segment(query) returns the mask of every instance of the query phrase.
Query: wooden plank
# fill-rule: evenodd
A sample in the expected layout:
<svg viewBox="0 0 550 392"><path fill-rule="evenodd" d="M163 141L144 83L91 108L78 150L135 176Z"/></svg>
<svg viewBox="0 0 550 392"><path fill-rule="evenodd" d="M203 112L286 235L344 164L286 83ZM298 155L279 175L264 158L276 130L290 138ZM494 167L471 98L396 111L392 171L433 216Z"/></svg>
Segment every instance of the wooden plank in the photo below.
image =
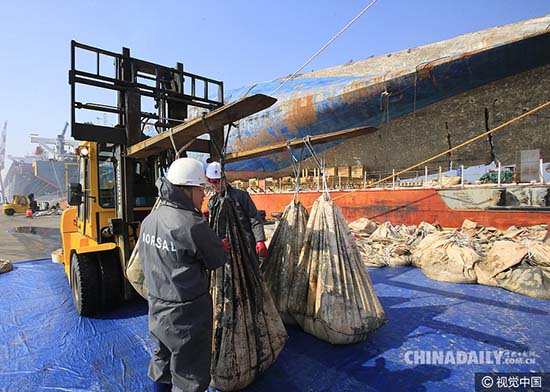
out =
<svg viewBox="0 0 550 392"><path fill-rule="evenodd" d="M175 144L179 148L191 140L208 132L217 129L272 106L277 101L275 98L261 94L255 95L243 98L233 103L221 107L201 117L196 118L172 128L172 134ZM173 148L170 139L170 131L166 131L131 146L127 150L127 156L136 158L148 156ZM205 126L203 119L204 118L208 126L208 130Z"/></svg>
<svg viewBox="0 0 550 392"><path fill-rule="evenodd" d="M224 160L225 163L229 163L271 154L286 151L287 147L287 142L280 142L243 151L228 153ZM378 128L370 126L364 126L325 134L316 136L310 137L310 143L314 145L336 141L368 134L377 131ZM304 144L304 139L294 139L289 141L290 147L295 147Z"/></svg>

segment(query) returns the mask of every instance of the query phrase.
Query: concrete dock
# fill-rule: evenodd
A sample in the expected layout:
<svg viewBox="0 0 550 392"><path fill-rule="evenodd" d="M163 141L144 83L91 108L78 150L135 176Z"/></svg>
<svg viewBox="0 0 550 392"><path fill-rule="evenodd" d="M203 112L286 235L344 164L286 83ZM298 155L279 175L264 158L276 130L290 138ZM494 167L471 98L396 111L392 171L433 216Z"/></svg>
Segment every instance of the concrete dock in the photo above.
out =
<svg viewBox="0 0 550 392"><path fill-rule="evenodd" d="M48 258L50 258L52 251L61 247L61 237L59 229L60 215L48 215L28 218L23 214L17 214L13 216L7 216L0 213L0 250L1 258L16 262Z"/></svg>

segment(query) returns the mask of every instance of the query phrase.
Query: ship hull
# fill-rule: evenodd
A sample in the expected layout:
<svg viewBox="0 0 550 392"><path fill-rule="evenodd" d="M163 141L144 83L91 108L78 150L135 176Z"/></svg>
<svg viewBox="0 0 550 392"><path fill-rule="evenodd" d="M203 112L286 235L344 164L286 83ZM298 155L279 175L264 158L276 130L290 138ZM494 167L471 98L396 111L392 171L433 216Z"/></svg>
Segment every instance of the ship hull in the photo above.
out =
<svg viewBox="0 0 550 392"><path fill-rule="evenodd" d="M257 93L271 94L280 87L275 94L279 102L268 109L240 121L238 129L231 131L228 140L228 152L245 151L261 146L358 127L373 126L381 128L377 134L370 135L363 152L338 159L340 165L365 164L372 170L384 170L375 165L381 158L369 160L369 155L383 154L385 151L372 151L372 145L377 139L386 137L384 133L389 125L411 114L416 115L400 127L408 130L420 140L426 136L430 138L430 143L424 143L421 153L424 157L437 154L450 146L435 144L434 140L464 140L472 128L476 136L483 131L483 109L487 112L485 122L496 119L508 120L516 116L522 107L532 108L547 99L543 92L535 93L529 88L529 97L522 96L509 103L506 97L510 95L503 80L518 75L527 75L528 80L537 77L527 73L550 65L550 33L546 28L550 22L550 16L479 32L418 48L377 57L342 66L302 75L281 86L282 80L260 83L233 91L225 98L228 102ZM226 171L242 173L241 180L247 172L255 172L257 176L268 177L288 168L292 165L286 152L226 164ZM426 112L430 107L467 93L474 94L459 106L448 109L436 123L426 122L437 114ZM460 150L454 153L453 160L473 165L488 162L487 155ZM533 124L522 123L522 132L528 136L524 140L535 139L533 130L546 128L544 122ZM535 146L518 144L521 149L540 148L544 155L550 147L546 141L540 139ZM453 122L453 114L464 112L471 122ZM316 147L317 153L334 148L335 142ZM405 167L416 162L415 155L400 165ZM489 104L479 98L485 92L492 97ZM513 88L520 91L528 90L524 81ZM392 155L406 155L406 149L401 148ZM430 129L431 135L422 134L423 128ZM444 139L437 132L441 129L445 130ZM503 109L504 102L511 107ZM305 150L303 158L310 157Z"/></svg>
<svg viewBox="0 0 550 392"><path fill-rule="evenodd" d="M15 194L23 195L34 194L35 198L40 201L60 201L66 198L68 183L77 181L78 177L78 168L75 161L35 160L31 162L13 162L9 169L4 181L5 195L7 201L11 200Z"/></svg>

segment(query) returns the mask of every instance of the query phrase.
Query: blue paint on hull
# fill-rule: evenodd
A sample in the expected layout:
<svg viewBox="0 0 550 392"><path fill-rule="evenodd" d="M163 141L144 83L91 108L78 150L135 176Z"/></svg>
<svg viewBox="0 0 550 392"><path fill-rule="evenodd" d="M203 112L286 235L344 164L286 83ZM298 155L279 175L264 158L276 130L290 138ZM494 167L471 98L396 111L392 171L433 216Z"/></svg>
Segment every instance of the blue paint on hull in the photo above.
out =
<svg viewBox="0 0 550 392"><path fill-rule="evenodd" d="M417 66L416 70L400 72L400 76L385 81L379 76L371 75L348 77L303 78L294 80L284 85L276 96L279 100L277 104L266 110L241 121L239 130L232 133L229 138L229 151L243 150L310 135L317 135L360 126L380 126L386 122L448 98L506 77L533 69L550 63L550 32L483 50L452 57L435 59ZM274 172L290 165L287 154L275 154L226 165L228 171L253 171ZM225 101L232 101L248 94L260 93L269 94L281 83L277 80L235 90L229 94ZM333 143L315 147L319 151L332 147Z"/></svg>

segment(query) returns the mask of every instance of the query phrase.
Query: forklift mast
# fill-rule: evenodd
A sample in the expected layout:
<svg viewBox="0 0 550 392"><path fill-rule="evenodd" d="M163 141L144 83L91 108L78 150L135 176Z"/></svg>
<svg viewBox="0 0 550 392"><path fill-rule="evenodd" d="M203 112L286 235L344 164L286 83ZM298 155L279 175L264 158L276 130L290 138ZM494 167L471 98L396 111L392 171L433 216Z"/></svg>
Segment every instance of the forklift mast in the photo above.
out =
<svg viewBox="0 0 550 392"><path fill-rule="evenodd" d="M138 223L134 218L135 197L134 192L135 159L128 157L127 149L146 139L145 128L153 126L159 134L185 122L190 108L207 112L223 107L223 82L186 72L181 62L172 68L131 57L129 48L123 48L121 54L71 41L71 68L69 72L69 83L71 87L71 135L77 140L111 144L114 148L115 170L115 218L111 219L112 229L119 249L122 263L126 265L131 253L130 235L136 242ZM159 176L175 157L176 153L170 149L150 157L155 163L155 175ZM211 149L212 143L197 140L189 149L193 151L210 153L214 159L219 158L219 151ZM98 114L116 114L118 123L114 126L93 124ZM223 142L223 127L211 131L211 140ZM146 112L142 106L147 99L155 110ZM82 100L81 93L88 93Z"/></svg>

